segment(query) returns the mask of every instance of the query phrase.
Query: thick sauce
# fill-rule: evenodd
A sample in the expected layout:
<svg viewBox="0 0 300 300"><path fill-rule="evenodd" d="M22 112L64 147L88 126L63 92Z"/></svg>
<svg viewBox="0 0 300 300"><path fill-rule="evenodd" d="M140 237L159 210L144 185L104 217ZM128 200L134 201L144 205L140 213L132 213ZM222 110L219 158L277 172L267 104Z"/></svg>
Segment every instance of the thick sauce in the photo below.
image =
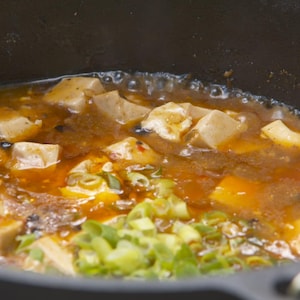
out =
<svg viewBox="0 0 300 300"><path fill-rule="evenodd" d="M78 86L81 102L74 102L74 86L62 86L61 90L54 90L62 78L10 87L3 87L0 93L0 239L0 252L3 264L42 273L52 268L63 274L114 277L174 278L236 271L273 265L298 260L300 251L300 121L296 111L284 105L237 91L231 91L219 86L204 86L198 81L175 75L139 73L132 75L121 72L108 72L77 76L97 80L92 85ZM136 252L123 256L135 267L123 268L104 251L106 245L119 259L128 247ZM115 244L102 236L101 222L116 230L119 241ZM96 242L90 229L99 226L99 248L93 246ZM188 262L190 268L174 265L174 256ZM24 134L12 132L10 126L24 128L29 121L30 125ZM51 256L69 257L70 265L62 268L60 260ZM173 254L160 259L161 245ZM34 143L38 148L33 150L23 142ZM40 145L52 145L55 150L46 150ZM152 211L148 213L143 203L149 203ZM69 93L70 97L64 101L62 93ZM87 257L93 257L94 261L89 266ZM104 101L117 101L111 107ZM135 261L131 255L143 255ZM182 253L190 253L192 260ZM86 222L93 219L97 225ZM122 248L125 241L131 244ZM19 117L26 117L23 124ZM156 108L167 107L161 111Z"/></svg>

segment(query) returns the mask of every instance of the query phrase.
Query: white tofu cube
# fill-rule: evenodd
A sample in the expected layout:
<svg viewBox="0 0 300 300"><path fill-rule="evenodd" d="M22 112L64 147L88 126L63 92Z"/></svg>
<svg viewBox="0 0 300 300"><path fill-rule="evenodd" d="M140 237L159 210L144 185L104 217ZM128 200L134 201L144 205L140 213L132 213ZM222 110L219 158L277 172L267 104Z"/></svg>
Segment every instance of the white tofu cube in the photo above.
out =
<svg viewBox="0 0 300 300"><path fill-rule="evenodd" d="M6 141L10 142L14 142L21 141L34 136L37 134L42 125L42 121L37 119L34 123L27 118L21 115L16 111L11 110L7 108L0 108L0 138Z"/></svg>
<svg viewBox="0 0 300 300"><path fill-rule="evenodd" d="M70 78L64 78L47 93L45 95L42 100L50 104L62 106L68 109L70 112L77 113L83 112L87 105L87 101L93 96L104 92L104 88L98 78L88 77L72 77Z"/></svg>
<svg viewBox="0 0 300 300"><path fill-rule="evenodd" d="M204 147L202 146L207 146L214 149L218 148L221 145L232 139L237 136L241 133L243 127L239 121L237 121L225 113L221 111L217 110L213 110L198 121L198 123L187 133L186 138L187 142L195 146Z"/></svg>
<svg viewBox="0 0 300 300"><path fill-rule="evenodd" d="M151 164L156 162L159 157L159 155L154 151L144 142L140 141L133 137L128 137L121 141L111 145L106 148L105 150L109 155L112 160L121 160L130 161L130 163L141 164Z"/></svg>
<svg viewBox="0 0 300 300"><path fill-rule="evenodd" d="M184 108L189 116L194 120L198 120L206 115L212 111L212 109L209 109L198 106L193 105L190 103L179 103L180 106Z"/></svg>
<svg viewBox="0 0 300 300"><path fill-rule="evenodd" d="M37 169L44 169L55 165L59 162L59 158L61 149L59 145L53 144L43 144L28 142L18 142L13 145L12 150L12 159L14 163L12 169L18 170Z"/></svg>
<svg viewBox="0 0 300 300"><path fill-rule="evenodd" d="M29 246L32 248L37 248L41 249L44 255L44 260L52 265L65 275L75 276L76 274L73 262L73 256L71 252L66 248L60 245L58 240L54 237L46 236L39 239Z"/></svg>
<svg viewBox="0 0 300 300"><path fill-rule="evenodd" d="M106 115L120 124L124 124L136 121L143 118L150 110L150 109L141 105L135 104L128 101L120 96L117 90L107 92L93 97L93 101L95 104L98 110Z"/></svg>
<svg viewBox="0 0 300 300"><path fill-rule="evenodd" d="M281 120L277 120L268 124L261 129L262 135L262 137L268 138L272 140L274 143L279 144L286 147L290 147L295 146L299 148L300 146L300 133L298 132L293 131L286 126Z"/></svg>
<svg viewBox="0 0 300 300"><path fill-rule="evenodd" d="M180 105L173 102L169 102L161 106L155 108L151 111L146 119L141 122L142 127L147 130L153 131L158 134L161 138L176 142L180 141L182 134L188 130L192 124L192 117L188 115L188 113L185 108Z"/></svg>

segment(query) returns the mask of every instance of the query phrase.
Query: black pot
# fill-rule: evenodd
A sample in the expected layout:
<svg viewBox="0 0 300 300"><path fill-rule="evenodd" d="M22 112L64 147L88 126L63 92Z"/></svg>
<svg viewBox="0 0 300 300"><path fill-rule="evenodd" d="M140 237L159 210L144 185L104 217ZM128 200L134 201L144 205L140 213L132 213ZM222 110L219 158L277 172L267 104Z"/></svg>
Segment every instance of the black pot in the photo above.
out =
<svg viewBox="0 0 300 300"><path fill-rule="evenodd" d="M167 72L175 74L188 74L202 81L229 85L252 93L281 101L300 108L300 51L300 0L254 0L250 1L236 0L153 0L149 1L131 0L64 0L22 1L0 1L0 84L15 83L65 75L114 70L152 72ZM172 282L134 282L130 281L75 279L33 274L10 270L0 269L0 287L1 295L6 295L12 299L38 297L45 300L52 299L132 299L191 299L240 299L259 300L293 299L285 295L285 290L290 279L300 270L299 263L227 276L206 277ZM223 73L231 70L233 75L228 79Z"/></svg>

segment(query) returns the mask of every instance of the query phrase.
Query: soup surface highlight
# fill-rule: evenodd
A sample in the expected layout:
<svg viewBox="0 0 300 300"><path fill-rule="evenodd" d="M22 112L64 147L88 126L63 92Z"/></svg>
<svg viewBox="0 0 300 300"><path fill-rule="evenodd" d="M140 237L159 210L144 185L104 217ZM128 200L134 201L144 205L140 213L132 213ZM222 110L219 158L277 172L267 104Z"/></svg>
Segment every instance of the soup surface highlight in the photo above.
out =
<svg viewBox="0 0 300 300"><path fill-rule="evenodd" d="M65 276L93 276L108 278L173 280L186 277L233 273L298 261L300 254L300 122L297 110L280 103L216 85L205 85L184 75L138 73L130 74L119 71L114 71L57 78L2 87L0 93L0 260L1 267L10 267L33 272L57 274Z"/></svg>

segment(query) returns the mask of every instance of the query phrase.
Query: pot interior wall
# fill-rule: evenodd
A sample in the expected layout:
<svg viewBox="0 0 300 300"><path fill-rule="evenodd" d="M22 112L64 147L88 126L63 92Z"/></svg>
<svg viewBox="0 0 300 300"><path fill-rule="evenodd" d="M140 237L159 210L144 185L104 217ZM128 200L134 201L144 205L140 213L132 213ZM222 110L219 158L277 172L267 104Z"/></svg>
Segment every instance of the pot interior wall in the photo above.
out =
<svg viewBox="0 0 300 300"><path fill-rule="evenodd" d="M103 0L79 0L23 1L11 0L2 3L0 13L0 83L13 82L58 76L64 74L73 74L85 72L115 70L159 72L168 72L178 74L190 73L195 77L205 82L228 83L257 95L263 95L298 106L300 66L300 2L296 0L259 0L247 1L229 0L225 1L211 0L175 0L171 1L163 0L142 1L136 0L119 1ZM231 78L225 79L224 72L233 70Z"/></svg>

